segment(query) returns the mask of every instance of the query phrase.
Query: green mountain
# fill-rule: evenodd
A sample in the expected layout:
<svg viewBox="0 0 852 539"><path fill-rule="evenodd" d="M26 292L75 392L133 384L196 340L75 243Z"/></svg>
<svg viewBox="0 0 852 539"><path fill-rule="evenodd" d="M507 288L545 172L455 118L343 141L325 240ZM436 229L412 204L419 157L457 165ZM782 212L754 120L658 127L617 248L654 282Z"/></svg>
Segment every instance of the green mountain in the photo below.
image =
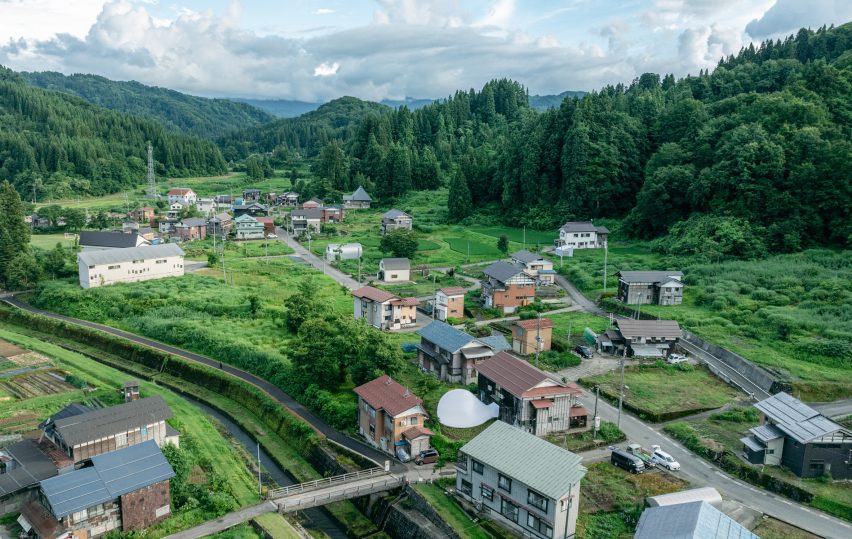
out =
<svg viewBox="0 0 852 539"><path fill-rule="evenodd" d="M529 96L529 106L534 109L540 111L544 111L551 108L558 108L565 98L580 98L587 94L587 92L579 91L564 91L559 94L553 95L535 95Z"/></svg>
<svg viewBox="0 0 852 539"><path fill-rule="evenodd" d="M54 72L25 72L20 75L30 83L38 87L72 94L108 109L137 115L159 121L169 129L212 139L232 130L250 127L273 120L274 115L245 103L236 103L227 99L211 99L193 96L168 89L148 86L134 81L127 82L110 80L96 75L76 74L69 76Z"/></svg>
<svg viewBox="0 0 852 539"><path fill-rule="evenodd" d="M239 103L244 103L267 112L277 118L293 118L314 110L320 107L321 103L299 101L297 100L273 99L230 98L230 100Z"/></svg>
<svg viewBox="0 0 852 539"><path fill-rule="evenodd" d="M226 171L226 164L218 148L207 140L170 131L157 122L137 116L111 111L69 94L34 87L18 74L0 66L0 178L10 180L19 192L30 198L34 190L40 200L48 195L52 198L107 194L138 184L145 181L148 140L153 144L157 175L182 176L219 174Z"/></svg>

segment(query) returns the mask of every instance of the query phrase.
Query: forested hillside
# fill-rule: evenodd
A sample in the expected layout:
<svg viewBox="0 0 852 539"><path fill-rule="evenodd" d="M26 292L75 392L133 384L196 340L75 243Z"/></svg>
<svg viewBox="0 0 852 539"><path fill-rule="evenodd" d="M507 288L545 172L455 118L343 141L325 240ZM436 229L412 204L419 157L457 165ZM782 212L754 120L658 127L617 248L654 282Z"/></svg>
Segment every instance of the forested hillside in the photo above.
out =
<svg viewBox="0 0 852 539"><path fill-rule="evenodd" d="M218 148L210 142L196 137L169 132L158 122L108 110L71 95L33 87L16 73L0 66L0 179L7 179L29 200L34 192L39 199L112 193L145 181L147 150L147 140L153 143L157 174L175 176L220 174L226 171L226 164Z"/></svg>
<svg viewBox="0 0 852 539"><path fill-rule="evenodd" d="M226 99L210 99L188 95L169 89L147 86L134 81L113 81L96 75L76 74L69 76L54 72L25 72L20 75L33 85L43 88L60 91L76 95L90 102L112 110L134 114L156 120L172 130L208 138L216 138L232 130L254 126L275 119L274 115L245 103L239 103Z"/></svg>
<svg viewBox="0 0 852 539"><path fill-rule="evenodd" d="M559 108L538 114L530 108L525 88L509 80L491 81L480 91L461 92L415 111L358 109L367 116L335 129L311 121L306 115L282 129L262 129L241 152L271 151L276 145L322 151L317 169L325 179L319 190L344 192L362 183L387 200L412 189L432 188L440 183L450 183L450 215L459 221L480 210L500 216L506 223L551 229L567 219L624 218L625 231L637 237L652 238L671 232L658 248L688 253L700 249L701 237L718 236L728 244L723 255L750 256L766 251L793 251L812 245L846 245L852 232L852 142L852 23L841 27L801 32L783 41L769 41L721 61L717 69L681 79L647 73L629 85L611 86L577 99L565 99ZM226 152L235 147L234 140L225 140Z"/></svg>

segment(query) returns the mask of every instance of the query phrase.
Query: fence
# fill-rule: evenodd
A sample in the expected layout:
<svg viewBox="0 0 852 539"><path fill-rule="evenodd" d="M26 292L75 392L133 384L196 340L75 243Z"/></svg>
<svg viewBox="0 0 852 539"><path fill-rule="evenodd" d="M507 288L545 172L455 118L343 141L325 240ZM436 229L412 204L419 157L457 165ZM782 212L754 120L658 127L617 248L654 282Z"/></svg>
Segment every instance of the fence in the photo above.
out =
<svg viewBox="0 0 852 539"><path fill-rule="evenodd" d="M283 497L303 492L311 491L330 486L349 482L369 477L388 474L388 471L382 467L376 467L368 469L316 480L271 490L268 492L267 497L271 499Z"/></svg>

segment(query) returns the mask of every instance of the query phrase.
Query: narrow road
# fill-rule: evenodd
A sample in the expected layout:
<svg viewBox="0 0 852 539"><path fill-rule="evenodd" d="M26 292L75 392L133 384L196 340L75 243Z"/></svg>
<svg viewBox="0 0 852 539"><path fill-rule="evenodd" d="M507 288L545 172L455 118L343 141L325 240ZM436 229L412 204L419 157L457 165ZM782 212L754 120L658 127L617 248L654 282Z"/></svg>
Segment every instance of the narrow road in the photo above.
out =
<svg viewBox="0 0 852 539"><path fill-rule="evenodd" d="M735 370L718 358L682 338L678 340L677 345L686 351L702 361L716 371L721 374L746 393L751 395L753 399L762 400L771 396L771 394L753 382L741 373Z"/></svg>
<svg viewBox="0 0 852 539"><path fill-rule="evenodd" d="M845 399L832 402L822 403L811 403L810 406L829 418L841 418L852 415L852 399Z"/></svg>
<svg viewBox="0 0 852 539"><path fill-rule="evenodd" d="M574 285L563 276L557 273L555 276L556 283L567 291L572 300L576 305L580 305L584 310L590 313L605 317L608 316L606 312L599 307L593 302L587 298Z"/></svg>
<svg viewBox="0 0 852 539"><path fill-rule="evenodd" d="M279 508L276 504L270 501L265 501L256 505L244 508L234 512L226 514L218 518L181 532L167 536L165 539L198 539L210 536L228 529L266 513L276 512Z"/></svg>
<svg viewBox="0 0 852 539"><path fill-rule="evenodd" d="M216 360L144 337L108 326L70 317L36 308L13 297L7 297L2 300L15 307L37 314L77 325L99 330L123 339L214 368L245 381L259 388L276 401L309 424L330 441L351 451L381 466L387 460L391 460L392 470L401 472L408 469L388 455L360 441L345 435L332 427L275 385L255 375Z"/></svg>
<svg viewBox="0 0 852 539"><path fill-rule="evenodd" d="M335 268L319 257L310 252L283 229L277 227L276 232L278 240L292 248L296 254L309 264L327 275L350 290L355 290L361 286L356 280Z"/></svg>
<svg viewBox="0 0 852 539"><path fill-rule="evenodd" d="M657 443L681 463L681 470L675 473L681 475L695 486L710 486L716 488L726 498L824 537L835 539L852 537L852 525L822 512L796 503L785 498L750 485L741 480L730 476L668 437L655 427L644 423L633 416L622 411L621 420L621 430L625 432L630 442L641 443L645 448ZM617 409L601 398L598 402L598 414L603 420L617 422ZM584 390L580 400L588 410L593 411L595 399L593 394ZM592 459L600 456L600 450L588 456Z"/></svg>

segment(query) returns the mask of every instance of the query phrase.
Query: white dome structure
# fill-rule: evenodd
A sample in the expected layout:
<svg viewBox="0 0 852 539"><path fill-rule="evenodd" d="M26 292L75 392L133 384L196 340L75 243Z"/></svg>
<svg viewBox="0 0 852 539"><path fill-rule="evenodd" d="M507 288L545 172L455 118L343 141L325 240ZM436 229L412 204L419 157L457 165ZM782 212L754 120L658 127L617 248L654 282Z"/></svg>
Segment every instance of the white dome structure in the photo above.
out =
<svg viewBox="0 0 852 539"><path fill-rule="evenodd" d="M441 424L449 427L466 428L478 426L499 415L499 406L494 403L486 405L479 400L470 391L463 389L453 389L444 394L439 401L437 408L438 418Z"/></svg>

